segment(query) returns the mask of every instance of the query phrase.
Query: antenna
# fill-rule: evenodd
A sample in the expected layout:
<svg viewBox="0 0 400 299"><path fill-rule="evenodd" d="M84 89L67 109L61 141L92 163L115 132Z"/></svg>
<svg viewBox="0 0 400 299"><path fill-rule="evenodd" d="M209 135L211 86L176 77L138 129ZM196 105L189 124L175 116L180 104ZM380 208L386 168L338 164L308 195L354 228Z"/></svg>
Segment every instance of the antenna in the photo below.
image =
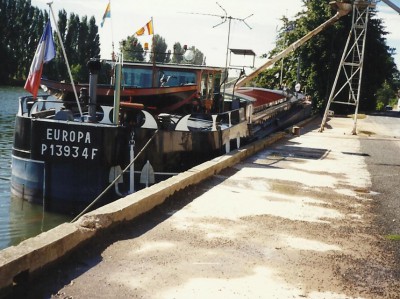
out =
<svg viewBox="0 0 400 299"><path fill-rule="evenodd" d="M217 2L215 3L224 11L224 15L213 14L203 13L186 12L182 12L186 14L191 14L209 16L218 17L222 19L223 20L219 23L213 26L212 28L218 27L218 26L223 24L224 23L229 19L230 20L236 20L241 21L250 29L252 29L253 28L246 23L246 19L247 19L254 15L252 14L244 18L236 18L228 15L227 11Z"/></svg>
<svg viewBox="0 0 400 299"><path fill-rule="evenodd" d="M243 22L249 29L253 29L246 22L246 20L252 16L254 15L252 14L251 14L245 18L236 18L228 15L227 11L217 2L215 3L223 10L224 14L224 15L213 14L197 13L187 13L189 14L193 14L210 16L217 17L221 18L223 20L221 22L213 26L212 28L214 28L223 24L228 20L229 20L228 25L228 36L227 43L226 56L225 71L226 75L225 76L225 80L227 79L228 75L228 57L229 51L230 37L231 21L233 20L237 20ZM224 85L224 94L225 92L225 83Z"/></svg>

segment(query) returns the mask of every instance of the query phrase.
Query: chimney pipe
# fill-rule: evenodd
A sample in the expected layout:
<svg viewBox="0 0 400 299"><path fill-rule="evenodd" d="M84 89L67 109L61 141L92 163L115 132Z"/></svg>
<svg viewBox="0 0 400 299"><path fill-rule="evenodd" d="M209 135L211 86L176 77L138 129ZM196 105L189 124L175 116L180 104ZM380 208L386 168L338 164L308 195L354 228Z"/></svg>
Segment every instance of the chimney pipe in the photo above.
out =
<svg viewBox="0 0 400 299"><path fill-rule="evenodd" d="M101 69L101 64L99 60L100 59L93 58L92 59L91 58L87 64L87 65L89 69L90 76L89 77L89 104L88 102L89 110L89 117L88 121L91 122L97 122L96 114L97 98L97 86L98 74Z"/></svg>

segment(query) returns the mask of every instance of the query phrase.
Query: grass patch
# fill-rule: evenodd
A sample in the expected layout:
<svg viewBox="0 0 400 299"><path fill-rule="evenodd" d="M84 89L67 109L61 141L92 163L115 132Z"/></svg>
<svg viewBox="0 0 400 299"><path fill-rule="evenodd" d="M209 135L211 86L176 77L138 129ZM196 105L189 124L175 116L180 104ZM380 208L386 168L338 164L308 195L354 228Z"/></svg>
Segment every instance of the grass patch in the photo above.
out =
<svg viewBox="0 0 400 299"><path fill-rule="evenodd" d="M376 133L369 131L367 131L361 130L357 133L371 136L372 135L376 135Z"/></svg>
<svg viewBox="0 0 400 299"><path fill-rule="evenodd" d="M386 235L385 238L389 240L396 241L400 241L400 235Z"/></svg>

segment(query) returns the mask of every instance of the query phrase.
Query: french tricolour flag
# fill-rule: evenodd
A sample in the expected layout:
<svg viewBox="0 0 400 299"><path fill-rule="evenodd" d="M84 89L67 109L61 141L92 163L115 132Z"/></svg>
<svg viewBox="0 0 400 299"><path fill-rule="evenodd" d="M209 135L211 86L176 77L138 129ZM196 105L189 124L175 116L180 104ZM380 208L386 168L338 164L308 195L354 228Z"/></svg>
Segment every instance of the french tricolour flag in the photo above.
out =
<svg viewBox="0 0 400 299"><path fill-rule="evenodd" d="M30 69L28 77L25 84L24 89L31 93L35 98L37 95L40 83L43 68L43 64L49 61L54 58L56 53L55 48L50 21L46 25L45 29L41 38L33 60Z"/></svg>

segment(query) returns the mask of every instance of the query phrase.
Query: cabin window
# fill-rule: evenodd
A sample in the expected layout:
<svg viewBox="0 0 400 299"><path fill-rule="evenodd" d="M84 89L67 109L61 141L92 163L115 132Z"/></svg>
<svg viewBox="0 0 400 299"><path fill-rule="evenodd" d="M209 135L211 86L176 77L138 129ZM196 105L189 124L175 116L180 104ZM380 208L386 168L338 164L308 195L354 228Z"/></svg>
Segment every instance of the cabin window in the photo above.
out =
<svg viewBox="0 0 400 299"><path fill-rule="evenodd" d="M188 72L176 70L160 70L159 73L159 86L166 87L177 86L192 85L196 84L196 74L193 72Z"/></svg>
<svg viewBox="0 0 400 299"><path fill-rule="evenodd" d="M122 86L127 87L145 88L149 88L152 87L152 70L150 69L127 68L126 68L124 68L123 71L123 75Z"/></svg>

